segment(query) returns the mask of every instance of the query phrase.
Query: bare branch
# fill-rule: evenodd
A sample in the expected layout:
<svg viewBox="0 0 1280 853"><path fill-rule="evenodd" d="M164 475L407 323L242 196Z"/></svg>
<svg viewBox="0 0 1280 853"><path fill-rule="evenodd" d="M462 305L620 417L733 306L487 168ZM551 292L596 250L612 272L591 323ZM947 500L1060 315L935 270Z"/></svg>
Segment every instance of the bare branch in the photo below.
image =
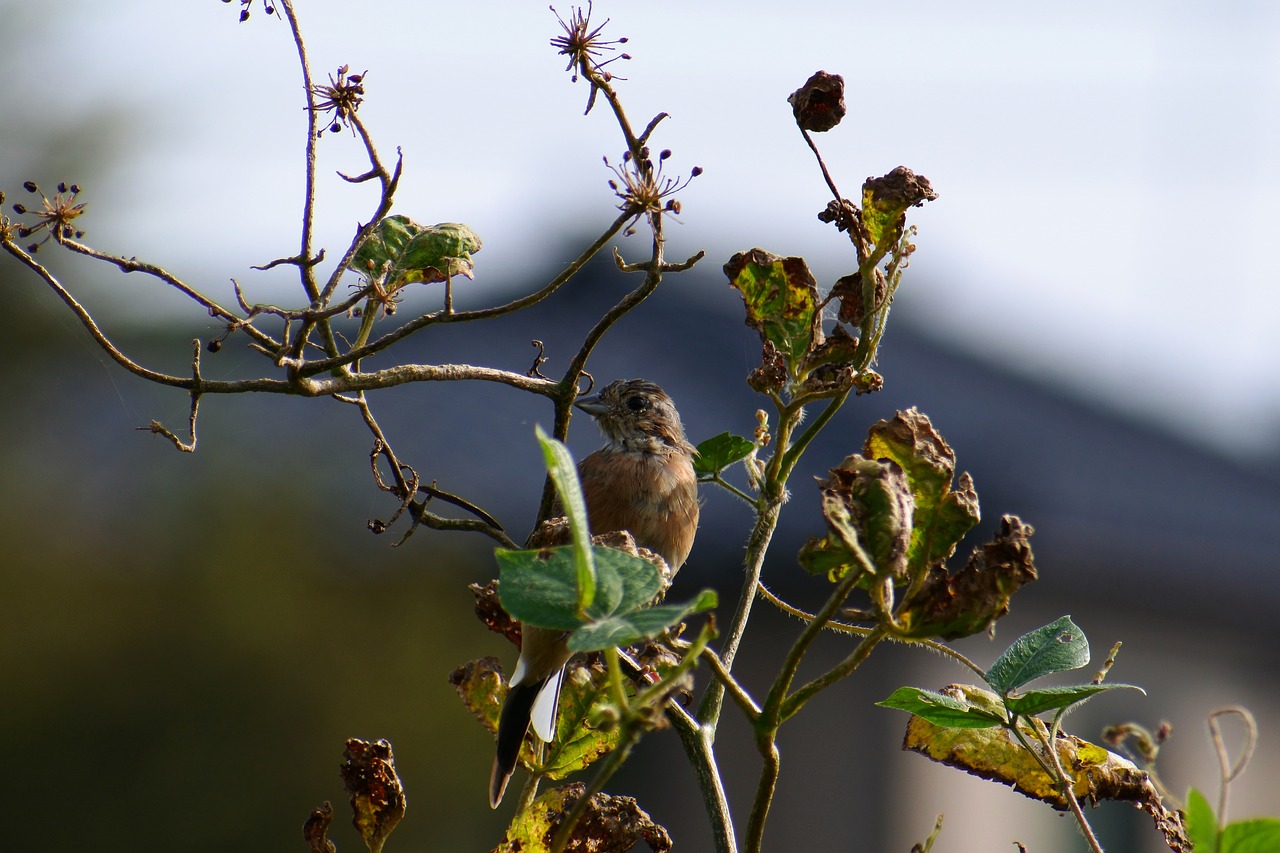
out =
<svg viewBox="0 0 1280 853"><path fill-rule="evenodd" d="M549 283L540 290L500 306L452 313L436 312L422 315L366 345L352 349L340 356L306 362L297 365L300 374L304 376L314 375L343 367L389 347L404 338L432 324L476 321L513 313L536 304L550 296L569 280L614 236L621 230L629 217L623 213L597 239Z"/></svg>
<svg viewBox="0 0 1280 853"><path fill-rule="evenodd" d="M670 115L665 112L660 112L650 121L637 140L640 146L647 144L648 138L660 122Z"/></svg>
<svg viewBox="0 0 1280 853"><path fill-rule="evenodd" d="M286 264L300 266L314 266L322 262L325 256L325 251L322 247L315 257L311 258L307 258L302 256L297 256L285 258L277 258L263 265L254 265L250 267L255 270L264 271L269 270L277 266Z"/></svg>
<svg viewBox="0 0 1280 853"><path fill-rule="evenodd" d="M396 163L393 172L388 172L378 153L366 126L357 113L352 113L348 120L362 141L370 162L370 171L353 179L338 173L343 179L353 183L368 181L376 176L381 186L380 198L370 219L360 226L324 287L320 297L323 304L330 300L350 262L365 240L378 224L390 211L403 167L403 151L398 147Z"/></svg>
<svg viewBox="0 0 1280 853"><path fill-rule="evenodd" d="M122 353L101 330L87 310L74 298L46 268L6 236L0 243L4 249L37 274L58 296L68 306L99 345L111 358L131 372L145 379L161 384L187 388L191 387L191 380L150 370L133 361Z"/></svg>
<svg viewBox="0 0 1280 853"><path fill-rule="evenodd" d="M289 383L289 391L306 396L322 396L396 386L411 382L438 381L464 381L473 380L494 382L532 393L553 397L558 394L559 384L554 382L530 377L523 374L491 368L460 364L427 365L417 364L395 365L372 373L356 373L334 377L314 378L299 376Z"/></svg>
<svg viewBox="0 0 1280 853"><path fill-rule="evenodd" d="M154 434L160 435L170 440L179 451L192 453L196 450L197 437L196 426L199 404L202 393L201 387L202 381L200 366L201 350L201 342L197 339L192 341L193 348L191 401L188 426L190 437L190 442L185 442L159 422L154 420L146 427L138 427L139 430L148 430Z"/></svg>

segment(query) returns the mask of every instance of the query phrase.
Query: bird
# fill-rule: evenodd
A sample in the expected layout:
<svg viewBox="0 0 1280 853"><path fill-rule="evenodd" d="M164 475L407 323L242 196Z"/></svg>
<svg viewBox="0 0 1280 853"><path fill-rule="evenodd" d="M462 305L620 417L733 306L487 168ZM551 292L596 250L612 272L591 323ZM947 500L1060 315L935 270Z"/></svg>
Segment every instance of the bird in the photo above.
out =
<svg viewBox="0 0 1280 853"><path fill-rule="evenodd" d="M671 577L686 562L696 534L700 508L693 459L695 448L686 438L681 420L672 399L656 384L643 378L613 381L597 394L576 399L575 406L593 416L604 437L604 445L581 460L577 466L592 534L628 531L638 547L646 548L664 558ZM553 741L557 700L564 667L570 656L566 632L524 625L520 654L499 720L496 753L490 777L490 807L499 807L530 723L543 742Z"/></svg>

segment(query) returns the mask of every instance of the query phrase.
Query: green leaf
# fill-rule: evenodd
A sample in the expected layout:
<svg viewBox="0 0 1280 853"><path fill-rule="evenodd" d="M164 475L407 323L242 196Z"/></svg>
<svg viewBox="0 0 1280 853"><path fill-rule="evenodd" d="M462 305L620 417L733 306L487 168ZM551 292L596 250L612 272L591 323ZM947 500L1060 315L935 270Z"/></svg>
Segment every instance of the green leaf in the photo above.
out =
<svg viewBox="0 0 1280 853"><path fill-rule="evenodd" d="M474 264L470 256L481 249L482 245L478 236L465 224L445 222L425 228L413 237L406 247L400 263L406 272L405 281L409 283L421 281L428 283L456 275L474 278Z"/></svg>
<svg viewBox="0 0 1280 853"><path fill-rule="evenodd" d="M801 548L797 556L800 565L807 571L814 574L826 574L833 582L842 577L856 565L850 552L838 535L829 534L823 538L811 537Z"/></svg>
<svg viewBox="0 0 1280 853"><path fill-rule="evenodd" d="M550 436L538 425L535 429L536 436L542 449L546 465L570 525L573 543L573 553L576 577L576 608L578 613L585 613L593 602L596 594L596 570L593 564L587 510L574 462L566 446Z"/></svg>
<svg viewBox="0 0 1280 853"><path fill-rule="evenodd" d="M1218 853L1217 844L1217 820L1212 807L1205 796L1193 787L1188 793L1184 809L1186 817L1186 831L1196 853Z"/></svg>
<svg viewBox="0 0 1280 853"><path fill-rule="evenodd" d="M697 452L693 459L694 470L697 475L715 475L729 466L746 458L754 449L754 443L740 436L732 435L727 431L701 442L697 447Z"/></svg>
<svg viewBox="0 0 1280 853"><path fill-rule="evenodd" d="M1134 689L1145 694L1145 690L1135 685L1116 683L1087 684L1049 688L1031 691L1006 699L1006 706L1014 713L1030 716L1052 709L1063 708L1082 702L1101 692L1116 689Z"/></svg>
<svg viewBox="0 0 1280 853"><path fill-rule="evenodd" d="M1086 665L1090 659L1089 645L1083 631L1071 621L1070 616L1064 616L1057 621L1028 633L1014 642L991 667L985 676L987 683L998 693L1005 695L1018 687L1044 675L1077 669Z"/></svg>
<svg viewBox="0 0 1280 853"><path fill-rule="evenodd" d="M394 267L396 259L402 256L406 247L414 236L424 227L401 215L393 215L380 220L373 231L360 246L348 265L349 269L360 274L376 276L385 268Z"/></svg>
<svg viewBox="0 0 1280 853"><path fill-rule="evenodd" d="M757 247L747 252L735 254L723 267L732 287L740 292L744 301L747 325L757 330L765 344L772 345L781 356L788 377L793 381L800 379L800 368L812 350L823 343L817 284L804 259L798 257L780 258Z"/></svg>
<svg viewBox="0 0 1280 853"><path fill-rule="evenodd" d="M621 728L613 727L607 731L591 725L595 707L612 704L608 674L600 665L588 666L572 666L566 670L559 700L555 740L543 746L543 760L538 769L552 780L557 780L585 768L614 749L621 737ZM632 682L624 680L624 689L630 697L635 695L635 688Z"/></svg>
<svg viewBox="0 0 1280 853"><path fill-rule="evenodd" d="M900 687L884 700L875 704L879 706L907 711L935 725L950 728L986 728L1005 724L1004 717L991 708L973 704L963 698L913 687Z"/></svg>
<svg viewBox="0 0 1280 853"><path fill-rule="evenodd" d="M468 226L458 223L441 223L431 226L423 226L402 215L392 215L381 220L359 248L347 268L370 279L384 276L387 287L393 290L409 283L441 281L456 274L472 279L474 266L470 256L482 247L480 239Z"/></svg>
<svg viewBox="0 0 1280 853"><path fill-rule="evenodd" d="M1220 853L1275 853L1280 850L1280 820L1273 818L1262 818L1233 822L1227 825L1223 830Z"/></svg>
<svg viewBox="0 0 1280 853"><path fill-rule="evenodd" d="M574 631L568 639L568 647L575 652L599 651L609 648L632 645L646 638L650 638L679 623L692 613L709 610L717 606L717 594L711 590L704 590L694 600L680 604L663 604L619 614L590 622Z"/></svg>
<svg viewBox="0 0 1280 853"><path fill-rule="evenodd" d="M514 618L534 626L557 630L573 631L585 624L641 608L656 597L661 589L660 574L654 564L620 550L598 546L591 547L597 574L596 597L583 616L578 609L576 564L573 555L573 546L560 546L551 549L514 551L501 549L495 551L500 570L499 598L504 609Z"/></svg>
<svg viewBox="0 0 1280 853"><path fill-rule="evenodd" d="M915 505L911 520L912 530L908 553L908 574L912 577L931 566L952 557L960 540L980 519L977 495L967 474L962 474L957 489L952 489L956 461L954 451L932 425L928 417L914 408L896 413L892 419L882 420L871 427L864 448L864 454L868 459L893 460L905 473Z"/></svg>

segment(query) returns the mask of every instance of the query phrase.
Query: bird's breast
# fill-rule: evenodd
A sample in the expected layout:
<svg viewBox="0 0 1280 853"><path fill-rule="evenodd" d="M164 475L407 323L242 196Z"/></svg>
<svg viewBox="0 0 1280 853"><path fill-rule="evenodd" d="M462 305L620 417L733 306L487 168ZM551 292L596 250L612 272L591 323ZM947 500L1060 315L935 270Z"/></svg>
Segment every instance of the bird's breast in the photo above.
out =
<svg viewBox="0 0 1280 853"><path fill-rule="evenodd" d="M579 468L592 533L626 530L631 533L638 545L660 554L674 571L684 563L692 546L699 513L696 476L687 455L679 453L664 454L634 451L616 451L605 448L586 457Z"/></svg>

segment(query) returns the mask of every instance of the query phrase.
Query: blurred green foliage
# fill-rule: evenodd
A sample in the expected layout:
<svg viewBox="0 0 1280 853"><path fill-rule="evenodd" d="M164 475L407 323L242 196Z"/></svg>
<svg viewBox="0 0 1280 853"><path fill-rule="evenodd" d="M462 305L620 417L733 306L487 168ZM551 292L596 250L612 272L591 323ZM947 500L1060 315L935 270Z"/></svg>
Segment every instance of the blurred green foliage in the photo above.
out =
<svg viewBox="0 0 1280 853"><path fill-rule="evenodd" d="M477 629L465 583L494 575L490 550L478 538L421 535L399 550L361 528L361 514L382 511L358 454L321 455L329 423L349 421L340 410L293 431L277 399L244 401L208 421L210 440L192 457L129 427L145 422L137 383L121 394L64 331L70 359L43 347L36 367L11 351L10 367L37 370L38 378L14 383L0 427L0 733L9 767L0 784L0 850L199 851L302 849L301 827L310 810L328 798L339 810L332 834L341 849L357 849L337 771L346 737L389 738L409 793L409 816L396 839L403 849L480 849L491 841L482 761L491 746L458 703L446 680L454 665L479 653L509 654L502 641Z"/></svg>

